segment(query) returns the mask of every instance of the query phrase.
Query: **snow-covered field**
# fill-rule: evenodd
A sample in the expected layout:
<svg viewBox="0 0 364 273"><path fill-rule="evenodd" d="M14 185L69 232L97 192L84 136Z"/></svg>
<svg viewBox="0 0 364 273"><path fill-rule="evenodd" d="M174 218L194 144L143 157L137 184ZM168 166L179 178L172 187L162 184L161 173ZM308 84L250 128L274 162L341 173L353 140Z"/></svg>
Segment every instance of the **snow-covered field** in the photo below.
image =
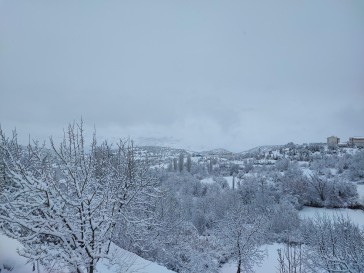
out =
<svg viewBox="0 0 364 273"><path fill-rule="evenodd" d="M169 270L164 267L152 262L146 260L134 254L121 249L115 245L112 245L113 259L123 265L122 267L116 264L112 264L109 262L100 262L97 267L98 272L103 273L116 273L120 272L127 273L174 273L174 271ZM17 250L22 248L22 246L19 242L0 233L0 273L28 273L33 272L33 264L26 264L26 259L18 255ZM44 268L40 267L39 273L49 273ZM11 272L4 268L4 265L12 267ZM58 271L61 273L67 273L66 269L65 271Z"/></svg>
<svg viewBox="0 0 364 273"><path fill-rule="evenodd" d="M364 184L361 184L357 186L357 188L359 196L359 201L362 202L360 203L364 205Z"/></svg>
<svg viewBox="0 0 364 273"><path fill-rule="evenodd" d="M0 266L1 272L8 272L7 270L3 268L4 265L8 265L14 268L13 271L17 272L18 273L26 273L31 272L32 268L31 264L25 265L26 261L26 259L22 257L17 254L17 248L21 248L21 244L17 241L13 239L9 238L4 235L3 236L0 232Z"/></svg>
<svg viewBox="0 0 364 273"><path fill-rule="evenodd" d="M356 210L346 209L345 208L341 209L336 209L318 208L306 207L301 210L299 214L301 218L313 218L317 215L323 215L334 216L340 214L344 216L348 216L353 222L354 223L360 226L364 227L364 211L360 210Z"/></svg>
<svg viewBox="0 0 364 273"><path fill-rule="evenodd" d="M203 179L202 178L201 183L210 184L215 183L215 182L212 177L208 177Z"/></svg>
<svg viewBox="0 0 364 273"><path fill-rule="evenodd" d="M233 176L227 176L223 178L227 181L230 188L233 188Z"/></svg>
<svg viewBox="0 0 364 273"><path fill-rule="evenodd" d="M208 177L203 179L202 178L201 183L210 184L215 183L215 180L214 182L213 177ZM223 178L227 181L230 188L233 188L233 176L226 176ZM235 178L235 183L237 183L238 178Z"/></svg>

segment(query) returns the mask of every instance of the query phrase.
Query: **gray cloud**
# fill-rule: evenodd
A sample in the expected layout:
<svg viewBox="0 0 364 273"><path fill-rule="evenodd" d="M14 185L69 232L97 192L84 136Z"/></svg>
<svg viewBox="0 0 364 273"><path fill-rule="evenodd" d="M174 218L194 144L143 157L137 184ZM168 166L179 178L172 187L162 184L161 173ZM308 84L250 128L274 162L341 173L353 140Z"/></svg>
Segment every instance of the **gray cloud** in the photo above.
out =
<svg viewBox="0 0 364 273"><path fill-rule="evenodd" d="M63 126L82 116L91 129L95 123L100 135L107 138L130 136L140 139L169 139L182 146L199 149L223 147L237 151L264 144L282 144L290 141L299 142L324 141L327 135L335 134L347 137L353 134L364 134L356 116L363 113L364 85L364 7L360 0L345 2L337 0L313 1L206 1L110 1L106 2L72 1L19 1L1 0L0 8L0 123L8 130L16 126L27 137L28 133L43 139L52 134L61 134Z"/></svg>

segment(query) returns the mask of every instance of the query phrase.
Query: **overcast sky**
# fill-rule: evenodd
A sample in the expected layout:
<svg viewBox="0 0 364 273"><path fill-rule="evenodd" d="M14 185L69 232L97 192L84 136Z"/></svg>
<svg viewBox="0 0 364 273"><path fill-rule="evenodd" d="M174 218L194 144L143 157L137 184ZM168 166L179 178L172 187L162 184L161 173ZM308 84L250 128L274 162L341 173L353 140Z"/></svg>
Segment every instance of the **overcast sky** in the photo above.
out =
<svg viewBox="0 0 364 273"><path fill-rule="evenodd" d="M338 135L344 142L351 136L364 135L364 0L265 0L220 0L110 1L0 0L0 124L7 132L16 127L22 142L29 137L46 140L49 136L60 137L67 124L82 117L89 128L96 126L98 137L112 140L129 136L141 144L169 144L196 150L224 148L234 151L241 151L261 145L295 143L324 142L329 135Z"/></svg>

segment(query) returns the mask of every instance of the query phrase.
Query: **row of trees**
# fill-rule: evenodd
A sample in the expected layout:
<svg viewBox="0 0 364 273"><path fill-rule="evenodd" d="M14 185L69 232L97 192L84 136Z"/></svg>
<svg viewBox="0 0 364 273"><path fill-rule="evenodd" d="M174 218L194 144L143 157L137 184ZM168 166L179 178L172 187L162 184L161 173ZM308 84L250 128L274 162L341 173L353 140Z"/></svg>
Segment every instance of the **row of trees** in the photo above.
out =
<svg viewBox="0 0 364 273"><path fill-rule="evenodd" d="M173 158L173 160L171 164L170 162L167 169L170 171L176 171L183 172L185 168L188 171L186 172L191 172L192 162L190 153L189 155L188 153L186 161L185 163L184 155L185 154L181 153L180 154L177 161L177 158Z"/></svg>

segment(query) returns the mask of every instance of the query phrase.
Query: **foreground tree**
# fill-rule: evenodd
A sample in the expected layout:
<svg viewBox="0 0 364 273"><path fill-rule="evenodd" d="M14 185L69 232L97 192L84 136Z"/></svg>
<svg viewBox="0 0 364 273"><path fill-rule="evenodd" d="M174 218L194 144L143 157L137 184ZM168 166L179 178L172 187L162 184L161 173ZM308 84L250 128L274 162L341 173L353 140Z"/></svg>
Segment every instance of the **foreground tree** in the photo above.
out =
<svg viewBox="0 0 364 273"><path fill-rule="evenodd" d="M255 264L259 264L263 259L265 255L265 251L260 248L264 238L267 227L267 220L265 216L252 205L245 205L238 201L237 201L234 206L227 214L225 218L222 222L217 234L226 246L227 253L232 255L232 256L237 262L237 273L248 272L253 272L253 268Z"/></svg>
<svg viewBox="0 0 364 273"><path fill-rule="evenodd" d="M51 150L36 142L25 147L18 144L15 134L9 139L0 130L0 144L1 156L0 161L5 169L5 185L0 196L0 226L7 235L18 240L24 245L24 250L20 254L28 258L30 262L41 262L48 270L67 267L71 272L84 273L82 272L94 273L99 259L108 258L112 239L118 219L127 217L128 208L142 195L153 195L155 180L149 176L147 167L134 157L134 149L131 142L120 142L115 150L105 142L98 146L95 133L90 147L86 148L82 123L70 125L62 141L58 147L51 138Z"/></svg>

